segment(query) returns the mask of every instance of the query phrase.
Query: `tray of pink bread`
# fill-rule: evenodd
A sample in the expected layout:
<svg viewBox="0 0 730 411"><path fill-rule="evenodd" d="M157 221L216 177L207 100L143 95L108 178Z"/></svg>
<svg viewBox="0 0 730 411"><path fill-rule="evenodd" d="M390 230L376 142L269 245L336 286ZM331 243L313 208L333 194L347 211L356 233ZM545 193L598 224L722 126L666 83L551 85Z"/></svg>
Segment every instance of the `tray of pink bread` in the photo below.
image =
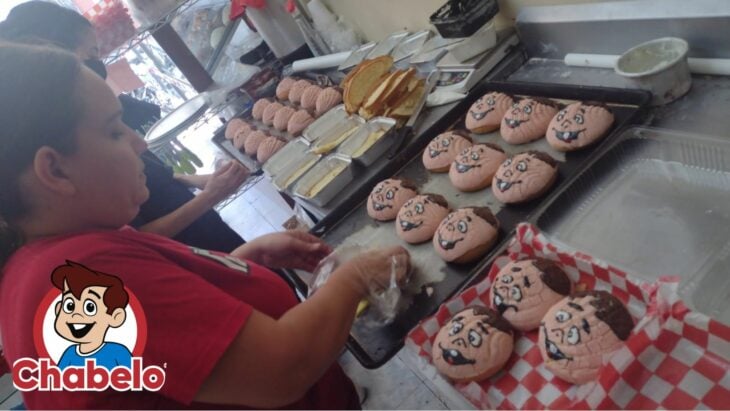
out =
<svg viewBox="0 0 730 411"><path fill-rule="evenodd" d="M391 324L374 328L368 325L368 310L354 324L348 347L364 366L379 367L402 347L406 334L464 286L485 271L494 255L508 243L519 223L528 220L541 204L561 190L565 182L575 176L603 146L613 140L619 130L636 119L650 98L645 92L631 90L522 83L484 82L447 114L447 126L428 138L418 137L422 144L412 147L402 155L411 157L405 164L397 164L362 190L365 194L334 210L311 230L334 246L376 246L403 245L409 251L414 269L406 290L407 300Z"/></svg>
<svg viewBox="0 0 730 411"><path fill-rule="evenodd" d="M517 226L515 235L490 266L484 278L441 305L435 314L423 320L408 334L407 345L423 359L421 367L432 368L478 409L726 409L729 394L728 375L730 368L730 327L686 306L679 298L679 277L661 277L651 282L553 240L532 224L523 223Z"/></svg>
<svg viewBox="0 0 730 411"><path fill-rule="evenodd" d="M254 103L251 109L228 121L221 136L214 137L214 141L225 144L225 148L248 156L262 165L290 141L300 136L304 130L318 118L334 107L342 103L342 90L338 87L319 84L313 80L303 78L285 77L277 84L275 96L259 98Z"/></svg>

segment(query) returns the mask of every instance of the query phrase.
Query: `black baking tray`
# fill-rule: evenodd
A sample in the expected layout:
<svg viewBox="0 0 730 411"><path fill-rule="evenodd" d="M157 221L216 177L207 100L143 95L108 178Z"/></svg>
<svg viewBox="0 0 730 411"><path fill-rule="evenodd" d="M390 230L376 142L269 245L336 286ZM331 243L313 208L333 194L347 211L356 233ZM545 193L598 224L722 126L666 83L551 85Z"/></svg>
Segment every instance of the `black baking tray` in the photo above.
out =
<svg viewBox="0 0 730 411"><path fill-rule="evenodd" d="M437 269L430 263L425 267L419 267L418 258L433 253L431 243L413 246L401 241L395 243L406 246L414 257L414 263L425 277L430 277L429 269L445 277L440 281L432 284L413 297L411 304L396 316L394 322L386 326L373 327L360 320L355 322L347 346L362 365L368 368L377 368L389 360L402 346L406 335L423 318L435 312L439 305L485 271L494 255L503 249L518 223L529 219L532 214L549 196L520 205L506 206L495 213L500 223L500 242L492 251L477 262L465 265L441 264L443 268ZM613 110L616 120L610 133L602 142L590 148L565 154L565 159L559 163L559 179L551 192L557 192L561 184L579 172L597 152L615 138L618 130L636 120L651 99L651 94L645 91L577 86L498 82L487 82L480 85L444 116L440 129L430 131L434 134L454 128L463 129L465 114L474 101L489 91L498 91L520 96L533 96L564 100L601 101L607 103ZM365 200L375 181L321 220L311 231L335 247L345 244L361 233L382 230L396 231L392 223L376 223L366 215ZM395 175L406 177L416 181L423 192L423 187L434 184L435 179L449 177L429 173L422 167L421 153L431 139L423 139L422 143L412 145L398 156L407 159L402 166L383 178ZM444 193L452 206L487 205L494 211L496 200L487 200L492 196L490 188L474 193L457 193L450 197ZM536 148L530 145L510 146L496 132L475 138L475 142L496 142L510 154ZM393 244L389 232L381 231L382 237L375 236L373 241L369 241L363 246L379 246ZM306 296L306 284L300 279L295 279L300 292ZM477 203L473 201L475 195L482 195L484 201ZM379 238L383 238L383 244L378 244ZM558 152L547 150L551 155Z"/></svg>

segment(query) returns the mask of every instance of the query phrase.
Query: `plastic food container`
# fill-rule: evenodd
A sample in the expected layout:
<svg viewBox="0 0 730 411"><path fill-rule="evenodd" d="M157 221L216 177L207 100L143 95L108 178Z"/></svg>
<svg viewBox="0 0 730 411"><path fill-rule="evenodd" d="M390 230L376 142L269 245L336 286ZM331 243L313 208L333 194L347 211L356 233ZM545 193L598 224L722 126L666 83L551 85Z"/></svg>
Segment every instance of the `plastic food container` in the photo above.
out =
<svg viewBox="0 0 730 411"><path fill-rule="evenodd" d="M318 206L323 207L339 193L350 183L354 180L353 170L349 159L337 156L331 156L320 162L306 173L300 180L294 189L294 195L309 201Z"/></svg>
<svg viewBox="0 0 730 411"><path fill-rule="evenodd" d="M430 16L430 21L436 28L442 37L447 38L458 38L469 37L490 20L499 12L499 6L497 0L450 0Z"/></svg>
<svg viewBox="0 0 730 411"><path fill-rule="evenodd" d="M389 132L395 127L396 123L394 119L386 117L376 117L364 124L339 146L337 152L365 166L371 165L391 147L395 141L393 134Z"/></svg>
<svg viewBox="0 0 730 411"><path fill-rule="evenodd" d="M691 78L687 55L689 50L689 45L685 40L678 38L666 37L643 43L630 49L618 58L615 67L616 73L630 79L640 88L651 91L653 95L652 105L661 105L666 104L679 98L688 92L691 86Z"/></svg>

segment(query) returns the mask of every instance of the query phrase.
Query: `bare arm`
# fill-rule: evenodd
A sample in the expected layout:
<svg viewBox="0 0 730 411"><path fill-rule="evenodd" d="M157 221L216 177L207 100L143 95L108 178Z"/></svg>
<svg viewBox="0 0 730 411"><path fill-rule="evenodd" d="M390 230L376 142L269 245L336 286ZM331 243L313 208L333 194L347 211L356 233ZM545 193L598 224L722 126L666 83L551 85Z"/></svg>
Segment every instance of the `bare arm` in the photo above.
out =
<svg viewBox="0 0 730 411"><path fill-rule="evenodd" d="M248 175L248 169L237 163L231 162L209 176L205 176L207 181L201 192L192 199L170 213L139 227L140 231L150 232L169 237L173 237L178 234L218 203L229 195L241 185ZM190 178L197 176L186 176Z"/></svg>
<svg viewBox="0 0 730 411"><path fill-rule="evenodd" d="M318 380L339 355L351 328L357 305L368 288L365 283L389 271L392 255L402 262L400 270L401 277L407 272L408 260L407 253L400 246L371 253L363 258L356 258L337 269L328 282L309 299L290 310L277 321L259 312L254 312L217 364L199 391L195 401L266 408L288 405L301 398Z"/></svg>
<svg viewBox="0 0 730 411"><path fill-rule="evenodd" d="M212 175L213 174L197 175L188 175L184 174L174 173L173 178L189 187L194 187L203 190L208 182Z"/></svg>

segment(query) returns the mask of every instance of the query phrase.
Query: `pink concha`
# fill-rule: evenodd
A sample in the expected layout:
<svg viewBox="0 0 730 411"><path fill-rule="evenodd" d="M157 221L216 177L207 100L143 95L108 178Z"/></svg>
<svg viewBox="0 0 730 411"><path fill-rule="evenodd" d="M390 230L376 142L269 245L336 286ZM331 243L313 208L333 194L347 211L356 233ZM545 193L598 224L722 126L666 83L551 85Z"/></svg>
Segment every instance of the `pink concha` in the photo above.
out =
<svg viewBox="0 0 730 411"><path fill-rule="evenodd" d="M281 80L277 86L276 91L276 97L281 100L287 100L288 98L289 92L292 86L296 81L296 80L290 77L286 77Z"/></svg>
<svg viewBox="0 0 730 411"><path fill-rule="evenodd" d="M268 99L264 98L257 100L252 109L252 117L257 120L261 120L263 116L265 110L271 103L272 102Z"/></svg>
<svg viewBox="0 0 730 411"><path fill-rule="evenodd" d="M315 109L317 99L322 90L319 86L315 85L311 85L306 88L303 93L301 99L301 104L302 108L309 110Z"/></svg>
<svg viewBox="0 0 730 411"><path fill-rule="evenodd" d="M246 154L253 157L255 156L258 150L260 144L269 136L261 131L257 131L250 133L247 137L245 141L244 148Z"/></svg>
<svg viewBox="0 0 730 411"><path fill-rule="evenodd" d="M238 130L247 125L245 121L239 118L233 118L227 123L226 128L224 134L226 139L233 139Z"/></svg>
<svg viewBox="0 0 730 411"><path fill-rule="evenodd" d="M279 150L286 145L286 142L275 137L271 136L266 138L259 146L257 152L257 158L260 163L265 163L270 158Z"/></svg>
<svg viewBox="0 0 730 411"><path fill-rule="evenodd" d="M300 135L306 127L310 125L315 120L310 113L306 110L302 109L293 114L289 120L287 125L287 129L288 133L295 137Z"/></svg>
<svg viewBox="0 0 730 411"><path fill-rule="evenodd" d="M285 106L278 110L275 115L273 122L274 127L278 130L282 131L287 129L287 125L289 121L292 116L296 111L296 110L290 107Z"/></svg>
<svg viewBox="0 0 730 411"><path fill-rule="evenodd" d="M283 107L282 103L273 102L267 106L264 110L262 118L262 122L266 125L271 126L273 123L277 111Z"/></svg>
<svg viewBox="0 0 730 411"><path fill-rule="evenodd" d="M335 88L330 87L325 89L320 92L317 98L316 104L316 112L317 116L320 116L342 102L342 94Z"/></svg>
<svg viewBox="0 0 730 411"><path fill-rule="evenodd" d="M294 103L299 104L302 96L306 88L312 84L307 80L297 80L291 87L289 91L289 97L288 95L289 101Z"/></svg>

